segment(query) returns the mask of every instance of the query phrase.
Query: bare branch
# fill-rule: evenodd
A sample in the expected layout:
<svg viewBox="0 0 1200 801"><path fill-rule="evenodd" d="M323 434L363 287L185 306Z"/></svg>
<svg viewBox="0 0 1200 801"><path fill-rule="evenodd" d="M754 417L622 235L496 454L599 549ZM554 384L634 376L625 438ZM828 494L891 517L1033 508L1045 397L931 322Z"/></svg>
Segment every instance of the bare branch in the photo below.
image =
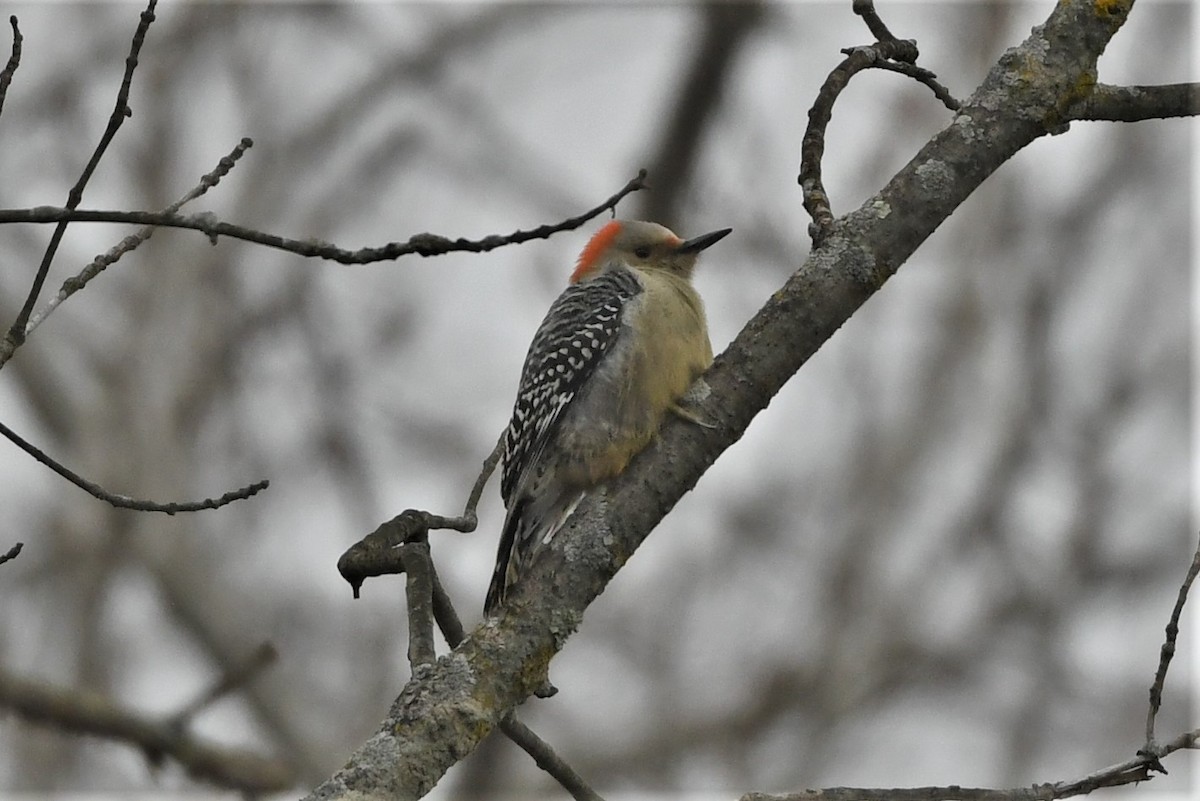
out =
<svg viewBox="0 0 1200 801"><path fill-rule="evenodd" d="M642 170L619 191L599 205L581 214L551 225L543 225L527 230L518 230L506 236L492 235L477 240L455 239L428 233L415 234L404 242L392 242L379 247L367 247L352 251L316 240L294 240L221 221L209 213L185 216L163 212L91 210L46 206L29 209L0 209L0 224L26 223L107 222L190 229L202 232L215 244L222 235L308 257L319 258L346 264L363 264L397 259L409 255L429 257L455 252L483 253L505 246L546 238L556 233L575 229L606 211L615 211L616 205L628 194L645 188L646 171Z"/></svg>
<svg viewBox="0 0 1200 801"><path fill-rule="evenodd" d="M961 105L937 79L933 72L916 66L916 59L920 56L915 40L901 40L891 33L874 8L874 0L853 0L852 7L853 12L862 18L877 41L881 43L904 43L905 47L901 48L890 60L881 60L870 66L900 73L909 76L929 87L940 101L950 110L956 111ZM845 49L843 53L849 54L852 49Z"/></svg>
<svg viewBox="0 0 1200 801"><path fill-rule="evenodd" d="M247 793L280 792L293 786L294 780L290 770L277 760L218 746L180 732L168 723L153 720L118 705L108 698L92 692L54 686L21 678L0 672L0 705L33 722L45 723L61 730L125 742L140 749L152 764L159 764L165 756L175 760L193 777Z"/></svg>
<svg viewBox="0 0 1200 801"><path fill-rule="evenodd" d="M9 19L13 32L13 43L10 57L4 68L0 73L0 113L2 113L6 93L15 72L19 65L21 55L23 38L19 29L17 16L13 15Z"/></svg>
<svg viewBox="0 0 1200 801"><path fill-rule="evenodd" d="M1104 121L1133 122L1153 119L1200 116L1200 84L1194 83L1145 86L1117 86L1098 83L1087 96L1072 108L1068 115L1069 119Z"/></svg>
<svg viewBox="0 0 1200 801"><path fill-rule="evenodd" d="M1146 742L1139 754L1156 758L1162 755L1156 742L1154 733L1155 719L1161 705L1163 689L1168 669L1176 648L1176 641L1179 631L1179 621L1191 586L1200 572L1200 545L1199 545L1178 593L1176 601L1166 628L1166 638L1161 648L1158 667L1149 694L1150 698L1146 726Z"/></svg>
<svg viewBox="0 0 1200 801"><path fill-rule="evenodd" d="M351 586L354 598L358 598L364 579L374 576L404 573L405 565L398 548L405 543L426 541L429 530L449 529L467 533L474 531L477 525L476 509L484 488L500 459L503 443L503 433L484 463L470 493L462 517L445 517L421 510L409 509L383 524L352 546L340 557L337 565L340 573Z"/></svg>
<svg viewBox="0 0 1200 801"><path fill-rule="evenodd" d="M447 520L418 510L407 510L383 525L339 559L339 569L349 582L348 570L352 568L362 571L357 586L353 581L355 598L365 576L404 572L407 576L406 589L409 629L408 657L415 676L420 666L432 664L436 658L432 627L435 620L452 649L464 639L464 628L440 580L430 556L427 538L430 519ZM537 765L551 775L578 801L602 801L601 797L542 739L510 713L498 727L511 740L533 757ZM503 441L502 437L488 458L472 490L464 517L473 517L479 496L499 457Z"/></svg>
<svg viewBox="0 0 1200 801"><path fill-rule="evenodd" d="M798 181L802 189L804 207L813 219L809 232L815 247L821 247L834 221L829 198L823 186L821 162L825 145L825 131L831 119L834 104L853 76L862 70L885 63L892 59L911 63L916 57L915 43L894 39L874 45L844 50L849 56L828 75L808 113L809 122L802 140L800 171Z"/></svg>
<svg viewBox="0 0 1200 801"><path fill-rule="evenodd" d="M506 736L529 754L538 766L558 781L571 795L577 801L603 801L602 797L593 790L586 783L574 770L559 757L552 747L512 714L501 720L499 728Z"/></svg>
<svg viewBox="0 0 1200 801"><path fill-rule="evenodd" d="M1102 788L1126 785L1148 780L1155 768L1152 758L1140 756L1076 779L1008 789L973 788L954 786L906 788L863 788L837 787L786 794L747 793L739 801L1049 801L1087 794ZM1182 734L1164 746L1164 755L1182 749L1195 747L1200 735L1200 729Z"/></svg>
<svg viewBox="0 0 1200 801"><path fill-rule="evenodd" d="M75 485L86 491L94 497L115 507L141 511L161 512L170 515L178 513L220 508L234 501L249 498L269 487L269 481L263 480L224 494L217 498L208 498L198 501L164 503L134 498L109 492L98 485L83 478L47 455L35 446L25 440L4 424L0 422L0 434L7 438L35 459Z"/></svg>
<svg viewBox="0 0 1200 801"><path fill-rule="evenodd" d="M112 114L97 146L78 180L69 192L66 208L74 210L81 202L84 189L125 118L133 115L128 103L133 74L137 66L139 54L149 27L155 18L154 11L157 0L150 0L140 17L126 61L126 67ZM20 312L6 335L2 350L16 349L24 340L26 325L35 305L69 221L64 219L59 221L48 245L30 290Z"/></svg>
<svg viewBox="0 0 1200 801"><path fill-rule="evenodd" d="M123 239L106 253L98 256L78 274L66 280L55 297L51 298L38 312L31 317L25 328L26 337L65 300L126 254L134 250L151 237L157 227L148 225ZM173 214L185 204L203 195L225 177L242 156L254 144L250 138L243 138L231 152L220 160L216 168L203 176L198 184L160 213ZM0 351L0 367L11 355L12 351Z"/></svg>
<svg viewBox="0 0 1200 801"><path fill-rule="evenodd" d="M935 73L915 65L920 53L914 40L902 40L893 35L875 11L873 0L854 0L852 6L854 13L862 17L877 42L872 45L842 49L846 59L830 73L809 110L809 122L802 140L802 156L798 181L802 188L803 203L813 220L809 230L814 247L820 247L833 222L830 200L823 186L821 171L825 131L831 118L833 105L841 92L856 73L869 68L884 69L908 76L929 87L939 101L951 111L958 111L962 104L937 79Z"/></svg>

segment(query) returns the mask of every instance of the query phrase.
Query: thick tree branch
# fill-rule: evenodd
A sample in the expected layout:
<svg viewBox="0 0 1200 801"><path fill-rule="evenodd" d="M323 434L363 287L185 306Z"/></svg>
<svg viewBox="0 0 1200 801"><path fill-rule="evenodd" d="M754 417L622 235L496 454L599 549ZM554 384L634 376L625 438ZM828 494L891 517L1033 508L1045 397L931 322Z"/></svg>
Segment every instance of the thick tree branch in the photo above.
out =
<svg viewBox="0 0 1200 801"><path fill-rule="evenodd" d="M357 599L362 580L368 576L397 573L406 573L406 595L409 629L409 658L413 675L435 660L432 624L436 621L449 645L455 648L465 636L461 621L438 577L429 552L428 535L430 519L446 520L419 510L406 510L347 551L339 562L339 569L352 585ZM540 736L510 713L500 723L499 728L509 739L528 753L539 767L555 779L578 801L604 801ZM483 465L481 473L471 491L463 518L457 520L473 519L480 494L499 458L503 441L502 437Z"/></svg>
<svg viewBox="0 0 1200 801"><path fill-rule="evenodd" d="M1200 115L1200 83L1146 86L1118 86L1098 84L1082 99L1070 109L1069 118L1079 120L1132 122L1163 118L1190 117Z"/></svg>
<svg viewBox="0 0 1200 801"><path fill-rule="evenodd" d="M413 679L398 698L376 735L354 753L345 767L314 791L311 798L417 799L544 681L549 661L579 624L585 609L659 521L725 449L734 443L782 386L988 176L1028 143L1061 127L1066 113L1095 83L1096 60L1129 12L1129 4L1063 0L1023 44L1006 52L946 129L935 136L882 190L855 211L831 223L824 242L747 325L704 377L712 391L696 412L716 425L709 429L669 418L658 440L607 488L586 498L560 533L542 550L498 617L486 620L427 674Z"/></svg>

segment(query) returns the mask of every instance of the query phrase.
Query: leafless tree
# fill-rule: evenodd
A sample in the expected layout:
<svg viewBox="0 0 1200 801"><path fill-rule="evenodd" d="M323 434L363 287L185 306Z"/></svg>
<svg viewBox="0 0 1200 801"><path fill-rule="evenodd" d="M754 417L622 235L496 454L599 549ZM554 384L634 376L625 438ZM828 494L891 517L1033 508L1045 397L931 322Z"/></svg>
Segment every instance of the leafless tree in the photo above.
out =
<svg viewBox="0 0 1200 801"><path fill-rule="evenodd" d="M0 566L0 703L23 716L0 729L0 784L41 791L186 785L184 774L251 792L319 784L318 797L346 794L465 797L566 787L578 798L624 788L738 792L829 785L971 785L1022 790L830 790L823 798L1056 798L1173 769L1153 786L1187 787L1171 751L1194 745L1196 732L1171 671L1147 731L1145 691L1161 659L1159 638L1195 547L1188 520L1189 308L1188 123L1157 118L1196 115L1197 92L1187 79L1187 8L1067 2L883 9L897 40L863 0L820 6L743 3L689 8L172 5L136 21L126 6L14 10L12 57L0 77L0 174L6 175L0 312L17 321L1 349L0 418L8 432L119 509L79 492L14 448L4 475L5 560ZM458 510L505 419L524 347L581 239L564 233L611 206L689 231L733 225L730 251L700 277L722 355L707 378L712 431L673 425L627 475L587 502L497 623L474 629L501 513L490 494L467 520L403 514L350 554L353 569L379 537L411 540L375 571L405 569L406 600L394 579L371 579L354 602L333 569L339 553L404 507ZM560 696L514 709L550 670ZM568 644L587 608L636 547L638 552ZM114 221L135 232L117 244Z"/></svg>

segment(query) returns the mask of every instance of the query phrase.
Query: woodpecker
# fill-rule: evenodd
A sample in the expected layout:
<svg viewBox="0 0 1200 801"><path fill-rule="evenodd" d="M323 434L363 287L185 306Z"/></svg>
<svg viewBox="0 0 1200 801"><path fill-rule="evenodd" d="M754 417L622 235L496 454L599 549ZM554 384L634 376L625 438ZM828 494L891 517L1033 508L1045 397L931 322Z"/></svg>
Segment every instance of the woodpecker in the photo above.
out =
<svg viewBox="0 0 1200 801"><path fill-rule="evenodd" d="M587 491L620 474L636 454L651 442L669 410L700 424L704 423L678 404L698 376L711 364L713 358L703 305L691 282L698 254L732 232L726 228L684 241L667 228L652 222L612 220L594 234L581 253L567 288L553 303L535 335L525 360L511 420L505 433L502 453L501 494L507 510L492 580L485 601L485 615L492 615L504 601L507 591L529 563L535 550L554 536Z"/></svg>

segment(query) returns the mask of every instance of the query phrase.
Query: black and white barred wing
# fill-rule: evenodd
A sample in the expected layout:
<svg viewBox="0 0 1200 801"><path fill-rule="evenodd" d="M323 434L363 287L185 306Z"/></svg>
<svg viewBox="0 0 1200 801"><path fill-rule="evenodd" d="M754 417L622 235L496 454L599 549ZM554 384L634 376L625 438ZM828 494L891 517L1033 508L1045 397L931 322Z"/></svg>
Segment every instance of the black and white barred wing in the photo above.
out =
<svg viewBox="0 0 1200 801"><path fill-rule="evenodd" d="M622 313L627 303L642 290L635 276L627 270L618 269L570 286L555 300L534 337L524 364L513 413L504 441L501 493L507 508L522 480L536 465L545 446L553 437L562 412L593 374L619 333Z"/></svg>

